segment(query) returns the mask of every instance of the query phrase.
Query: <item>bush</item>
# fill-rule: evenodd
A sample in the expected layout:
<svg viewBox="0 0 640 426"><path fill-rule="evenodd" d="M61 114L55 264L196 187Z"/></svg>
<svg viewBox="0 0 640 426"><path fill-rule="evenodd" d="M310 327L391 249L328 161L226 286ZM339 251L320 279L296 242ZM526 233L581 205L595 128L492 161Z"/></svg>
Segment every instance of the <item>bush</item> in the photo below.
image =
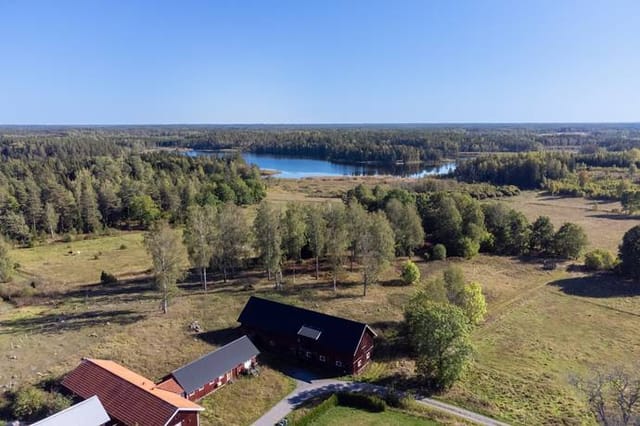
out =
<svg viewBox="0 0 640 426"><path fill-rule="evenodd" d="M408 396L396 391L390 388L384 396L384 400L388 406L395 408L403 409L408 407L412 398Z"/></svg>
<svg viewBox="0 0 640 426"><path fill-rule="evenodd" d="M119 246L119 250L126 250L127 248L126 244L122 243L124 244L122 244Z"/></svg>
<svg viewBox="0 0 640 426"><path fill-rule="evenodd" d="M10 406L10 414L17 419L28 421L32 421L52 414L67 408L71 405L71 401L66 397L58 393L50 393L40 388L28 385L26 385L15 391L12 396L12 402Z"/></svg>
<svg viewBox="0 0 640 426"><path fill-rule="evenodd" d="M586 252L584 264L587 269L593 271L610 270L614 268L616 263L615 259L611 253L606 250L600 249L596 249L592 251L587 253Z"/></svg>
<svg viewBox="0 0 640 426"><path fill-rule="evenodd" d="M292 426L304 426L312 424L316 419L329 410L329 409L338 405L338 397L334 394L328 398L312 409L302 418L294 422Z"/></svg>
<svg viewBox="0 0 640 426"><path fill-rule="evenodd" d="M339 405L351 407L366 410L372 412L382 412L386 410L386 404L384 400L377 396L350 392L340 392L336 394Z"/></svg>
<svg viewBox="0 0 640 426"><path fill-rule="evenodd" d="M419 281L420 277L420 271L416 264L409 259L404 265L402 271L402 278L403 282L407 285L411 285Z"/></svg>
<svg viewBox="0 0 640 426"><path fill-rule="evenodd" d="M65 243L69 243L73 241L73 238L71 234L67 233L62 236L62 240L61 241Z"/></svg>
<svg viewBox="0 0 640 426"><path fill-rule="evenodd" d="M445 260L447 256L447 254L446 247L442 244L437 244L433 247L432 254L432 258L435 260Z"/></svg>
<svg viewBox="0 0 640 426"><path fill-rule="evenodd" d="M48 395L44 390L31 386L25 386L20 388L14 393L11 407L11 414L16 418L26 420L31 420L40 417L46 416Z"/></svg>
<svg viewBox="0 0 640 426"><path fill-rule="evenodd" d="M102 271L100 277L100 282L103 284L114 284L118 282L118 280L116 276L105 271Z"/></svg>

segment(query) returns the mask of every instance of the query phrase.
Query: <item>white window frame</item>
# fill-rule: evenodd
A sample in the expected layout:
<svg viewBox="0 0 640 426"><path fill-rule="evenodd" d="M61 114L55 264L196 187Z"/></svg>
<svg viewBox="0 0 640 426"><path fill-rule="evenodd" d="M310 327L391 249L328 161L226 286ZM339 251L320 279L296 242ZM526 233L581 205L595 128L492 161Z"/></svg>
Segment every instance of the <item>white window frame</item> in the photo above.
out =
<svg viewBox="0 0 640 426"><path fill-rule="evenodd" d="M338 360L335 363L336 367L343 367L343 365L342 361Z"/></svg>
<svg viewBox="0 0 640 426"><path fill-rule="evenodd" d="M319 361L324 362L326 361L326 357L323 355L319 355Z"/></svg>

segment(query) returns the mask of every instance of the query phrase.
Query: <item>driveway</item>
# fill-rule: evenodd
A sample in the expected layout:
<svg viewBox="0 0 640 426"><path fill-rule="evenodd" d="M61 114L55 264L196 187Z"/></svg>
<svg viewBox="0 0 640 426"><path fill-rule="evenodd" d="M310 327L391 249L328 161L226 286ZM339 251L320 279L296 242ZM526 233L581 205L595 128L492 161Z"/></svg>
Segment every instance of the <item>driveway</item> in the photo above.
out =
<svg viewBox="0 0 640 426"><path fill-rule="evenodd" d="M327 379L320 379L314 378L313 374L301 369L294 369L285 372L296 381L296 389L279 402L252 425L257 426L272 426L308 399L322 394L333 393L340 391L349 391L385 394L387 389L383 387L365 383ZM449 404L429 398L417 398L416 401L433 409L441 411L453 416L484 426L508 426L507 424L468 410Z"/></svg>

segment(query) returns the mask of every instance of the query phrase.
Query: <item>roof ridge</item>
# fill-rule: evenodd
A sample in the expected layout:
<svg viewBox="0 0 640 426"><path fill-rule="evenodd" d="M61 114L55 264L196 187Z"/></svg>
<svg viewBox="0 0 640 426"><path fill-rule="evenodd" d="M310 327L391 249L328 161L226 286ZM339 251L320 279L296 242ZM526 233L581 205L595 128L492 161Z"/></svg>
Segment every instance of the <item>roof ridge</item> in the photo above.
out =
<svg viewBox="0 0 640 426"><path fill-rule="evenodd" d="M368 326L368 324L363 322L343 317L322 312L290 304L280 302L252 295L249 299L255 299L277 304L291 308L305 311L345 321L364 326Z"/></svg>
<svg viewBox="0 0 640 426"><path fill-rule="evenodd" d="M148 394L177 410L186 408L184 407L178 406L157 394L151 391L159 392L158 391L169 394L172 398L176 396L199 407L198 405L174 393L158 388L155 382L111 360L84 358L84 360L88 361L114 376L120 378L144 391ZM146 380L152 385L149 389L124 377L93 361L100 361L109 362L115 364L121 368L127 370L135 375L139 376Z"/></svg>

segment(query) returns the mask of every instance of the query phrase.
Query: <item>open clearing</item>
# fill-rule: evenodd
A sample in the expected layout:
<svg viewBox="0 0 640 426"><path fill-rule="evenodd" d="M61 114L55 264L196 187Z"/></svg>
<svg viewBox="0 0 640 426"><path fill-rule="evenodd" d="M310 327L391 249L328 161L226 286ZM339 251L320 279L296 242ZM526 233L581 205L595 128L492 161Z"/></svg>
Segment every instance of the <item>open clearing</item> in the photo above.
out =
<svg viewBox="0 0 640 426"><path fill-rule="evenodd" d="M344 272L337 294L332 292L329 278L324 273L317 282L313 277L311 265L299 272L295 285L290 282L285 268L286 290L278 294L260 272L247 272L225 285L217 281L205 294L195 279L187 279L166 316L160 313L159 302L145 273L150 262L141 244L141 234L135 232L69 243L61 243L12 251L21 268L18 282L27 287L33 278L39 281L34 293L43 295L22 308L0 305L0 387L62 375L74 367L82 356L110 358L154 380L235 337L237 316L251 293L371 323L380 335L375 361L362 378L368 380L401 385L413 370L413 362L392 344L401 321L403 306L416 289L396 285L400 260L363 299L358 273ZM425 280L435 276L451 262L461 265L467 277L483 284L489 307L489 318L472 335L476 350L474 366L462 381L441 398L516 424L588 424L592 422L583 403L568 382L570 372L585 373L594 367L626 365L640 358L640 291L610 275L594 276L568 271L565 264L554 271L543 271L539 263L510 258L481 255L470 261L455 260L432 262L417 260ZM292 390L293 382L267 365L259 378L241 379L201 401L208 409L201 424L248 424ZM532 218L545 213L557 224L571 219L586 227L593 246L614 250L623 233L637 221L630 219L619 219L589 210L587 201L575 199L545 200L530 192L506 201ZM96 284L103 269L126 279L115 285ZM197 319L206 332L198 336L188 332L187 325ZM252 284L255 290L243 291L244 284Z"/></svg>
<svg viewBox="0 0 640 426"><path fill-rule="evenodd" d="M540 215L549 216L557 229L565 222L571 222L576 223L584 227L589 238L590 248L604 248L615 254L625 232L634 226L640 225L640 218L636 216L630 216L621 213L622 209L620 202L610 201L598 201L575 198L552 196L532 191L526 191L518 196L506 198L503 201L515 209L524 213L532 223Z"/></svg>

